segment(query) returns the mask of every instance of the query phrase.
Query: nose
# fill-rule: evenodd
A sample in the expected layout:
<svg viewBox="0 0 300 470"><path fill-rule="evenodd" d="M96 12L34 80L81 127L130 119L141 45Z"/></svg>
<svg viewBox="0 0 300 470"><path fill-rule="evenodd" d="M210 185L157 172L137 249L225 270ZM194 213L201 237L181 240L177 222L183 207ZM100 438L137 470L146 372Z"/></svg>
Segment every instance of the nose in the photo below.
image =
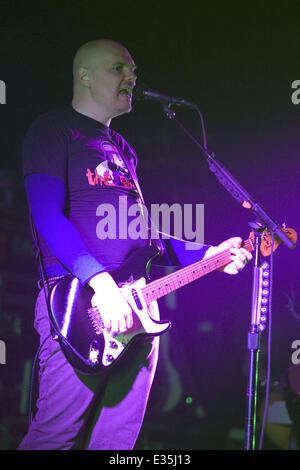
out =
<svg viewBox="0 0 300 470"><path fill-rule="evenodd" d="M137 76L134 70L130 69L128 71L127 78L130 82L135 83L136 79L137 81Z"/></svg>

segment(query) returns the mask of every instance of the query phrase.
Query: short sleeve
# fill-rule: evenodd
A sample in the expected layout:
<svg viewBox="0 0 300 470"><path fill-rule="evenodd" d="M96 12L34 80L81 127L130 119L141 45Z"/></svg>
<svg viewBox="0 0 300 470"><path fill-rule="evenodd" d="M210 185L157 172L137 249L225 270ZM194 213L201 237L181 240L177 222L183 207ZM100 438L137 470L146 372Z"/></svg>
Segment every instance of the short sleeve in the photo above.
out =
<svg viewBox="0 0 300 470"><path fill-rule="evenodd" d="M68 154L68 138L66 129L47 115L43 115L36 120L29 129L24 139L22 149L22 155L23 177L35 173L42 173L58 177L65 181L66 177Z"/></svg>

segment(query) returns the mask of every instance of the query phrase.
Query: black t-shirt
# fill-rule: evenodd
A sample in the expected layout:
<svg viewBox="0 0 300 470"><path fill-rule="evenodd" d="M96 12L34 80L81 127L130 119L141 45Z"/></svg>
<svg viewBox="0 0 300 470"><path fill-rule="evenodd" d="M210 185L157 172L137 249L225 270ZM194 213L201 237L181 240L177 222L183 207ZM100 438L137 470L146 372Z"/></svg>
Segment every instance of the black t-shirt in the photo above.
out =
<svg viewBox="0 0 300 470"><path fill-rule="evenodd" d="M140 201L134 182L123 159L124 155L131 163L131 168L136 169L137 157L133 149L121 135L95 120L75 111L71 106L44 114L35 120L28 132L23 143L23 177L35 173L42 173L60 178L66 184L67 194L65 215L76 229L92 254L101 264L109 268L119 266L128 254L135 248L148 244L145 228L141 229L141 236L135 239L127 233L124 224L128 225L138 215L128 215L129 208ZM51 274L63 272L61 264L47 246L44 239L39 239L45 267Z"/></svg>

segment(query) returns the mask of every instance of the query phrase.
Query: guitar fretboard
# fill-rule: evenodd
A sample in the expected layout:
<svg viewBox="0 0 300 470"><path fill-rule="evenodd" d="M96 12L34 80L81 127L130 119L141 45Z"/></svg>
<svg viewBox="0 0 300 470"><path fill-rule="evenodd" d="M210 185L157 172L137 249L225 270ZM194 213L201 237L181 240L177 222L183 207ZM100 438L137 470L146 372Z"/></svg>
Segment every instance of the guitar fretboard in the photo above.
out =
<svg viewBox="0 0 300 470"><path fill-rule="evenodd" d="M230 262L232 254L229 249L227 249L208 258L195 263L163 277L148 284L142 289L142 294L148 306L152 301L164 296L194 281L207 274L224 266ZM244 242L243 247L250 252L253 251L253 246L251 240L249 239Z"/></svg>

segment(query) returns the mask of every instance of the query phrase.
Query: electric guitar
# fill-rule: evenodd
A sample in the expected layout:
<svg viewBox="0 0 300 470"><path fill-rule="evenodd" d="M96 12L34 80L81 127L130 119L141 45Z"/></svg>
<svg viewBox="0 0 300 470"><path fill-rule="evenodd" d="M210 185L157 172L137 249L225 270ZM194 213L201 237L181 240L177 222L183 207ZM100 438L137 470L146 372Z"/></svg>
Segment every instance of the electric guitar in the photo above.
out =
<svg viewBox="0 0 300 470"><path fill-rule="evenodd" d="M77 278L70 275L65 276L57 281L51 289L49 299L49 313L55 339L57 339L66 358L75 369L85 374L95 375L111 368L123 357L129 348L141 339L160 335L167 331L172 324L168 321L159 321L151 317L149 307L152 302L198 279L203 276L228 264L231 260L231 253L229 249L223 251L148 283L150 266L153 259L160 255L156 247L148 246L133 253L120 268L110 272L133 311L133 326L124 334L119 334L113 337L108 334L101 318L101 314L96 307L91 307L91 299L94 293L93 289L82 285ZM264 232L261 243L260 250L263 256L269 256L271 249L271 236ZM242 246L250 252L254 249L253 243L255 235L251 232L248 240L244 241ZM294 241L297 237L295 230L285 228L288 237ZM278 245L278 241L274 240L274 250Z"/></svg>

